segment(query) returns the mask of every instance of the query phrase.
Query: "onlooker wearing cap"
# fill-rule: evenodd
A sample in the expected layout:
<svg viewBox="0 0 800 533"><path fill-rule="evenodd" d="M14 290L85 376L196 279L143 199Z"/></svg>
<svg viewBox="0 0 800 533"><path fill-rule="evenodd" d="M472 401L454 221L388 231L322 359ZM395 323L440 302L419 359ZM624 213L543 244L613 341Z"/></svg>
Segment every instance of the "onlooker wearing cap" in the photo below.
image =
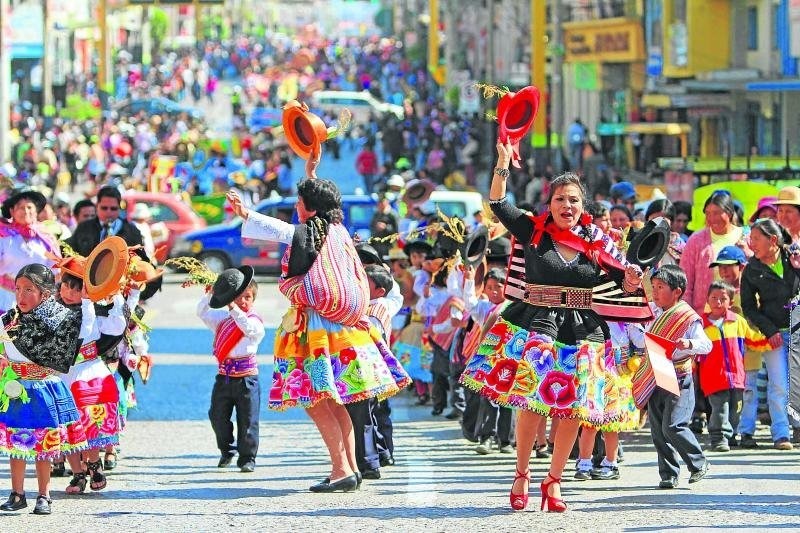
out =
<svg viewBox="0 0 800 533"><path fill-rule="evenodd" d="M718 277L733 287L736 293L732 305L732 310L741 315L741 297L740 293L741 277L741 273L744 267L747 263L747 258L743 250L739 246L731 245L723 248L719 253L713 262L708 265L712 269L718 267Z"/></svg>
<svg viewBox="0 0 800 533"><path fill-rule="evenodd" d="M777 221L790 235L793 243L800 243L800 188L795 186L789 186L781 189L776 200L774 202L777 212Z"/></svg>
<svg viewBox="0 0 800 533"><path fill-rule="evenodd" d="M609 194L612 204L616 205L619 204L625 205L629 210L633 211L636 201L636 193L634 185L627 181L622 181L613 185L610 189Z"/></svg>

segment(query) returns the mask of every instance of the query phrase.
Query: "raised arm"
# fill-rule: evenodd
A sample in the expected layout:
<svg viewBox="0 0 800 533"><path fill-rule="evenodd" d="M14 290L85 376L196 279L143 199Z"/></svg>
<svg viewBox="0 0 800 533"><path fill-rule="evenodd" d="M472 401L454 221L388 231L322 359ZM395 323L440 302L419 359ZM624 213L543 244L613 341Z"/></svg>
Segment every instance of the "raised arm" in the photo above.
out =
<svg viewBox="0 0 800 533"><path fill-rule="evenodd" d="M226 196L235 214L242 218L244 222L241 229L242 237L268 241L274 241L291 244L294 236L295 226L279 219L261 214L250 210L245 207L240 197L236 191L230 190Z"/></svg>
<svg viewBox="0 0 800 533"><path fill-rule="evenodd" d="M506 185L509 174L509 167L513 151L510 143L505 144L498 142L497 146L498 158L493 173L489 197L491 209L498 219L512 234L519 242L529 242L532 235L533 227L528 215L506 200Z"/></svg>

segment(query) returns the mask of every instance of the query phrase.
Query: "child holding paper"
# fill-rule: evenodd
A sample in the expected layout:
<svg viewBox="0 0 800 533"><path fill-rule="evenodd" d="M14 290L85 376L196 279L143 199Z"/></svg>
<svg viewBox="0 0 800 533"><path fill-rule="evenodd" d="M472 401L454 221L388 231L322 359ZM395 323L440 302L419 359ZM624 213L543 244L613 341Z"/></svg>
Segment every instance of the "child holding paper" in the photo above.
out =
<svg viewBox="0 0 800 533"><path fill-rule="evenodd" d="M699 482L707 474L708 462L696 438L689 427L694 405L694 395L692 375L692 356L706 354L711 350L712 344L703 330L702 318L681 298L687 285L686 274L676 265L664 265L655 271L652 277L654 312L654 319L647 329L648 333L658 336L674 343L674 349L667 352L675 368L680 394L677 396L656 386L647 403L653 441L657 452L661 489L677 488L679 472L678 455L683 459L691 473L689 483Z"/></svg>

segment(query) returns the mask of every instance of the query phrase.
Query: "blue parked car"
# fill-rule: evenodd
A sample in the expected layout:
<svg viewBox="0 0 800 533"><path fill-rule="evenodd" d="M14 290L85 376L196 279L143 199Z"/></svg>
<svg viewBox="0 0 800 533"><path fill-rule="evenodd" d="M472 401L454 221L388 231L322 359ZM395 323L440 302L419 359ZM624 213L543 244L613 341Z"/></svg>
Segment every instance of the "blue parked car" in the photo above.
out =
<svg viewBox="0 0 800 533"><path fill-rule="evenodd" d="M170 253L170 257L188 256L195 257L203 261L210 270L218 273L227 268L246 264L253 266L257 273L269 275L280 275L280 264L286 245L281 243L249 240L241 238L241 229L242 219L237 217L230 222L210 226L204 229L185 233L175 241ZM364 239L370 236L369 226L376 207L376 200L368 195L343 195L342 200L345 225L351 235L358 234ZM297 223L295 211L296 197L286 197L277 199L266 199L255 206L254 211L290 222Z"/></svg>

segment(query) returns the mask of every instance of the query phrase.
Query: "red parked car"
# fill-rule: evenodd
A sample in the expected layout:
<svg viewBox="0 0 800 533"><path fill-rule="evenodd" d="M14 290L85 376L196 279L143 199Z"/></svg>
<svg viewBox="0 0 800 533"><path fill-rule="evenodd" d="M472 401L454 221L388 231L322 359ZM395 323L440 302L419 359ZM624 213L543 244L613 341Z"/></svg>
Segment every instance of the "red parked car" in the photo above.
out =
<svg viewBox="0 0 800 533"><path fill-rule="evenodd" d="M128 191L123 196L124 217L131 220L136 204L143 203L149 208L151 216L151 223L158 222L163 222L169 230L166 253L163 257L168 257L174 243L177 238L187 232L205 228L208 223L201 217L188 205L172 194L135 191Z"/></svg>

